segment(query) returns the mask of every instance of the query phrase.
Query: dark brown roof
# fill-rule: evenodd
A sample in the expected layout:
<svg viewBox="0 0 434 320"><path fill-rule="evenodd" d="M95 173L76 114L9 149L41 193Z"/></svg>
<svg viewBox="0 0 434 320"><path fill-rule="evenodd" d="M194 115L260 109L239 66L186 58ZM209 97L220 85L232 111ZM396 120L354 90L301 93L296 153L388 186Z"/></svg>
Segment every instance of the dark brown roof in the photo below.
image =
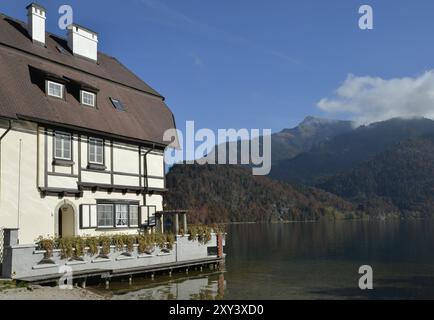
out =
<svg viewBox="0 0 434 320"><path fill-rule="evenodd" d="M73 56L68 48L65 40L48 33L46 37L46 48L33 43L28 36L25 24L0 14L0 116L11 118L20 118L39 119L43 122L47 122L81 128L138 140L167 145L162 141L164 130L175 127L173 115L164 102L164 98L125 67L116 59L99 52L97 63ZM46 74L65 79L67 92L65 101L46 96L44 81L39 78L41 71ZM75 91L78 84L97 89L97 109L82 106ZM112 105L110 97L121 100L126 112L119 112Z"/></svg>

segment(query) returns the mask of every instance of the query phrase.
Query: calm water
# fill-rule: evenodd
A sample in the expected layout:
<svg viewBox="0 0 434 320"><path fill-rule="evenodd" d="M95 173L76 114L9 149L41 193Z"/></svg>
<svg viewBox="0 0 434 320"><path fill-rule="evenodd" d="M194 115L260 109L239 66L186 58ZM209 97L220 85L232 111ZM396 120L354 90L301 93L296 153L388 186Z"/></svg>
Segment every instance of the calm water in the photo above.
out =
<svg viewBox="0 0 434 320"><path fill-rule="evenodd" d="M374 299L413 299L434 298L434 221L391 221L361 222L344 221L340 222L278 224L266 225L233 225L228 228L226 268L224 272L206 273L190 273L188 277L179 275L173 278L159 277L153 282L148 279L134 279L133 285L129 286L127 282L113 282L109 291L96 286L93 289L114 299L347 299L351 298ZM374 290L368 292L358 289L358 270L361 265L371 265L374 271Z"/></svg>

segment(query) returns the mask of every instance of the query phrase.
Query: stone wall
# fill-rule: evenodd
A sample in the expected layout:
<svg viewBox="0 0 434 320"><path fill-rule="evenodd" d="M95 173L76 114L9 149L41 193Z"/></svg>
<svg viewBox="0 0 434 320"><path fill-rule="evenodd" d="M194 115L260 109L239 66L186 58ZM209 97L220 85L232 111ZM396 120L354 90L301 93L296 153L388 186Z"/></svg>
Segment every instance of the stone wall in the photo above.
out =
<svg viewBox="0 0 434 320"><path fill-rule="evenodd" d="M174 264L185 261L199 260L218 257L213 255L208 255L208 247L217 247L217 238L215 234L212 234L211 241L206 244L201 244L196 240L190 241L187 234L184 236L178 235L171 252L164 252L158 247L150 254L139 254L136 244L131 252L127 252L127 249L121 250L112 245L111 251L107 258L96 255L85 254L80 260L74 260L62 258L61 250L54 250L51 258L45 258L46 251L42 250L37 250L36 244L22 245L17 244L17 236L18 230L14 229L5 229L4 262L2 276L6 278L20 279L48 275L48 276L65 272L65 270L70 270L72 273L90 271L94 272L107 270L119 272L133 268L146 268L159 265Z"/></svg>

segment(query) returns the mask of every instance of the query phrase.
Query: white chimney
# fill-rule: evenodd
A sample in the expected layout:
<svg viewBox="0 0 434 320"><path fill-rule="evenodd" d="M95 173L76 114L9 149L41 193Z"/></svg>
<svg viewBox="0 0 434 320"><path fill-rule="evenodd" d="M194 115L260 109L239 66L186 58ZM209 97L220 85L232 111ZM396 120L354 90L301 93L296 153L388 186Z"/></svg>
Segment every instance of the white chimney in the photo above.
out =
<svg viewBox="0 0 434 320"><path fill-rule="evenodd" d="M98 43L98 34L86 28L80 26L76 24L72 24L68 26L68 45L72 51L74 55L86 58L96 62L97 61Z"/></svg>
<svg viewBox="0 0 434 320"><path fill-rule="evenodd" d="M32 3L25 8L28 10L28 32L33 42L43 45L45 45L45 31L46 9L36 3Z"/></svg>

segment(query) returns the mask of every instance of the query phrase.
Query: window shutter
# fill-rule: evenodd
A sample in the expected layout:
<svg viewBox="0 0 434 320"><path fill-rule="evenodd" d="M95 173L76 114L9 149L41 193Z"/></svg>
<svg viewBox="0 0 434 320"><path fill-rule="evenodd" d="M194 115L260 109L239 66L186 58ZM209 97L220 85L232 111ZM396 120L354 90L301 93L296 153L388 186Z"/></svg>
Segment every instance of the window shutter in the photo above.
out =
<svg viewBox="0 0 434 320"><path fill-rule="evenodd" d="M148 209L149 214L149 218L148 225L153 226L157 225L156 224L156 217L155 219L156 207L154 206L150 206Z"/></svg>
<svg viewBox="0 0 434 320"><path fill-rule="evenodd" d="M93 228L97 228L97 205L90 205L90 227Z"/></svg>
<svg viewBox="0 0 434 320"><path fill-rule="evenodd" d="M90 227L89 223L90 219L90 205L81 205L80 208L81 214L80 223L80 227L81 229L85 229Z"/></svg>
<svg viewBox="0 0 434 320"><path fill-rule="evenodd" d="M148 225L148 207L146 206L140 206L140 225Z"/></svg>
<svg viewBox="0 0 434 320"><path fill-rule="evenodd" d="M140 223L139 216L140 218L139 210L139 206L137 205L129 205L129 226L132 227L137 227L141 224Z"/></svg>
<svg viewBox="0 0 434 320"><path fill-rule="evenodd" d="M80 220L80 228L83 229L96 228L97 226L97 214L96 205L84 204L83 203L80 207L80 213L81 211Z"/></svg>

